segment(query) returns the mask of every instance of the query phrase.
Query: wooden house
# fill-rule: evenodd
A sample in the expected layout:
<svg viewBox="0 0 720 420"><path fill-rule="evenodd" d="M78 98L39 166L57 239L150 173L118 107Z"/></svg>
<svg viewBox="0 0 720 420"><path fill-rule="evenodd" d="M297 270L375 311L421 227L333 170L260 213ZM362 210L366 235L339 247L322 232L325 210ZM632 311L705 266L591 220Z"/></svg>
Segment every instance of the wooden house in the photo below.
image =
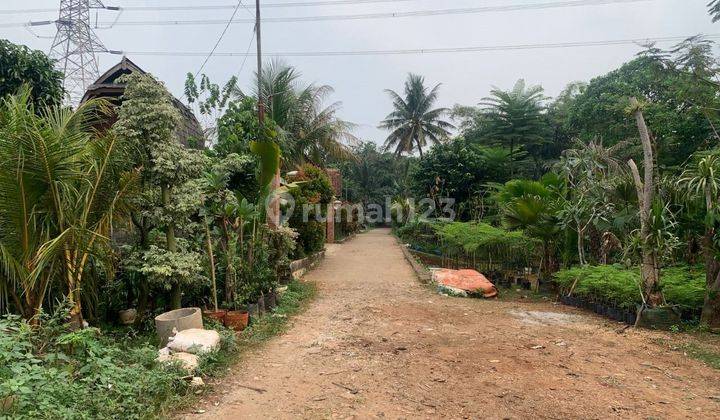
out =
<svg viewBox="0 0 720 420"><path fill-rule="evenodd" d="M107 99L116 106L120 106L122 102L122 98L125 88L124 84L118 83L118 79L123 75L138 72L146 74L139 66L126 57L123 57L121 61L112 67L103 74L91 85L87 89L83 97L82 102L95 98L103 98ZM192 111L178 99L174 97L172 97L174 105L182 117L182 122L178 127L176 133L182 144L186 146L200 149L205 147L204 136L202 128ZM113 117L112 119L106 122L106 129L113 125L117 117Z"/></svg>

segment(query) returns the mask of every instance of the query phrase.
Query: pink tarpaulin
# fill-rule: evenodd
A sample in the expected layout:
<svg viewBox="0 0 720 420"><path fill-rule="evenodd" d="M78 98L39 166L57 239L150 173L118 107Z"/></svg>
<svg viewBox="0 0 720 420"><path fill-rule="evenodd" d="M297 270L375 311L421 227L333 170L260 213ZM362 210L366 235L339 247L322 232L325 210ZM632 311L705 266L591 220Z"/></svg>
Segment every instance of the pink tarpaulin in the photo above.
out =
<svg viewBox="0 0 720 420"><path fill-rule="evenodd" d="M458 289L471 294L481 294L486 298L491 298L497 296L498 292L494 284L487 279L484 275L475 270L467 269L461 270L441 269L434 272L433 276L435 281L440 285L454 289Z"/></svg>

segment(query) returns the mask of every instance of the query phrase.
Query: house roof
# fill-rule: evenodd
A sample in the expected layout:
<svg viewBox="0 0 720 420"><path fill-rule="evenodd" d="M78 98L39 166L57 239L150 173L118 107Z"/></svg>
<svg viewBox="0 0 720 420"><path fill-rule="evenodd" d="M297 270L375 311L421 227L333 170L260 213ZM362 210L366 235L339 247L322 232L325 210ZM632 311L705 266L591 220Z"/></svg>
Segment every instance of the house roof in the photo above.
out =
<svg viewBox="0 0 720 420"><path fill-rule="evenodd" d="M136 73L146 74L148 73L124 55L120 62L113 66L104 73L91 85L87 89L83 97L82 103L94 98L104 98L108 99L118 107L121 103L125 88L125 85L117 82L120 77L127 74ZM180 113L183 119L183 124L177 130L177 134L184 145L191 145L191 139L196 141L204 138L202 129L192 110L179 100L173 96L173 104ZM203 148L204 144L199 144L198 147Z"/></svg>

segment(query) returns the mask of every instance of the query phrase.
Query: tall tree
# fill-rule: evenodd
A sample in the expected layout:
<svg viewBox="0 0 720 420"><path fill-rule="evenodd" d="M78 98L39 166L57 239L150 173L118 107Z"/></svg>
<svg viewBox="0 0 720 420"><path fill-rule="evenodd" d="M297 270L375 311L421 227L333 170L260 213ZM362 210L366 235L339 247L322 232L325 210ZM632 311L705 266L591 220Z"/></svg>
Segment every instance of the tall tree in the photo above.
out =
<svg viewBox="0 0 720 420"><path fill-rule="evenodd" d="M517 81L512 90L505 91L495 87L491 92L491 96L484 99L480 105L484 107L486 123L485 137L487 141L500 143L509 147L511 155L515 152L517 146L527 148L543 145L547 138L548 124L543 114L545 97L541 86L527 86L523 79Z"/></svg>
<svg viewBox="0 0 720 420"><path fill-rule="evenodd" d="M31 89L32 101L37 111L43 111L42 104L51 105L59 105L63 98L63 90L62 86L63 74L55 69L52 61L43 52L31 50L25 46L16 45L6 40L0 39L0 98L17 93L22 85L27 85Z"/></svg>
<svg viewBox="0 0 720 420"><path fill-rule="evenodd" d="M659 267L658 250L653 247L651 239L652 215L652 210L656 193L654 164L655 160L652 140L642 110L642 106L636 98L631 98L629 110L634 117L639 131L643 152L643 158L644 178L641 177L636 163L631 158L628 162L637 192L640 214L640 238L642 245L642 266L643 292L648 303L652 306L660 305L662 299L659 289Z"/></svg>
<svg viewBox="0 0 720 420"><path fill-rule="evenodd" d="M503 182L507 180L509 173L508 169L511 159L506 149L484 146L468 141L461 137L457 137L445 143L432 148L411 170L410 175L413 189L417 197L445 198L450 197L460 204L457 209L461 218L469 219L472 212L462 204L471 203L473 199L481 198L487 194L489 182Z"/></svg>
<svg viewBox="0 0 720 420"><path fill-rule="evenodd" d="M394 110L381 122L379 127L391 131L385 143L385 150L395 149L395 154L400 155L404 153L412 154L416 149L423 157L423 148L427 147L429 143L434 145L445 141L449 138L450 130L456 128L442 118L450 111L446 108L433 108L438 98L439 84L428 92L424 84L424 77L410 73L404 88L404 98L392 90L385 90L393 101Z"/></svg>
<svg viewBox="0 0 720 420"><path fill-rule="evenodd" d="M598 137L608 146L637 136L637 126L624 114L628 97L649 98L643 112L647 119L655 122L653 132L659 166L678 166L697 150L706 149L708 145L718 141L713 127L718 127L720 120L715 109L720 109L717 83L709 83L714 77L717 66L710 64L713 60L706 42L699 40L689 40L668 51L651 48L643 52L640 56L609 73L594 79L577 95L568 111L567 128L570 132L585 141Z"/></svg>
<svg viewBox="0 0 720 420"><path fill-rule="evenodd" d="M197 151L183 148L175 136L175 129L181 117L172 102L170 93L151 75L131 74L123 77L127 83L117 123L113 127L118 136L133 145L137 151L136 160L142 168L143 185L146 190L139 204L154 226L161 228L164 238L163 246L152 244L142 244L136 253L137 271L146 277L150 282L170 290L170 306L174 309L181 307L182 287L198 280L200 269L200 255L182 247L178 237L180 227L188 223L192 212L201 206L200 192L181 194L183 187L191 178L199 176L204 168L204 157Z"/></svg>

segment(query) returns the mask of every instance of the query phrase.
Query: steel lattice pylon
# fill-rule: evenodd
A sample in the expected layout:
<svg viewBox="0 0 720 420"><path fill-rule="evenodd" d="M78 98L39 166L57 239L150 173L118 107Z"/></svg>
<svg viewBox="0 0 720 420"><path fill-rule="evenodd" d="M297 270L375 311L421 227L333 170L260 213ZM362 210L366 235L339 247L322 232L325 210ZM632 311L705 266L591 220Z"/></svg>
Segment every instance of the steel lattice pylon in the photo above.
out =
<svg viewBox="0 0 720 420"><path fill-rule="evenodd" d="M100 0L61 0L59 17L56 23L57 31L50 52L50 57L56 60L56 65L64 75L64 88L66 92L66 99L73 105L77 105L84 94L87 87L95 81L99 75L96 53L108 51L90 26L90 8L106 8Z"/></svg>

